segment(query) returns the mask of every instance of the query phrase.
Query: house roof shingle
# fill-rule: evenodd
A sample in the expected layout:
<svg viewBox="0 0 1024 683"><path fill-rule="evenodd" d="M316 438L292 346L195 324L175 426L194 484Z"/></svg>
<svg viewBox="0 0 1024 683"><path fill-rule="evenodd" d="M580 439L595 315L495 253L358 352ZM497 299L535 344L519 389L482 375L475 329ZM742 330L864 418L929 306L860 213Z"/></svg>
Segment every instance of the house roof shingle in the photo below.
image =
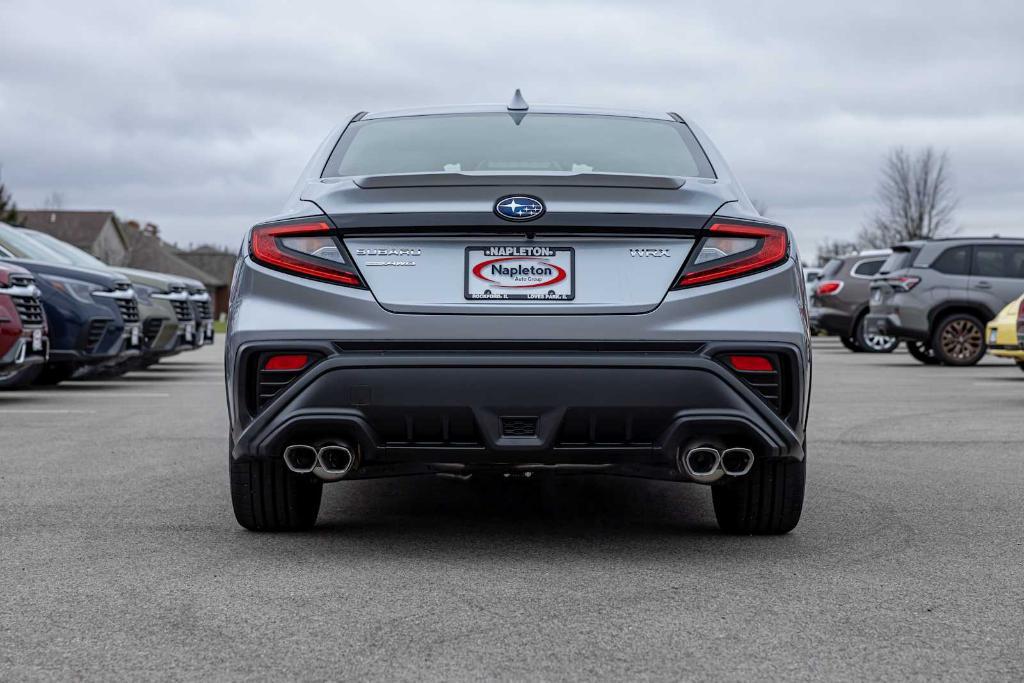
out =
<svg viewBox="0 0 1024 683"><path fill-rule="evenodd" d="M18 210L25 227L39 230L87 251L91 249L105 224L114 218L113 211L77 211L55 210Z"/></svg>
<svg viewBox="0 0 1024 683"><path fill-rule="evenodd" d="M128 230L129 252L128 261L124 265L128 267L189 278L200 281L208 288L226 286L228 282L191 264L178 256L170 246L166 244L157 236L129 226Z"/></svg>
<svg viewBox="0 0 1024 683"><path fill-rule="evenodd" d="M235 264L237 259L236 254L216 247L204 245L188 251L178 249L176 253L178 257L192 265L228 283L232 280Z"/></svg>

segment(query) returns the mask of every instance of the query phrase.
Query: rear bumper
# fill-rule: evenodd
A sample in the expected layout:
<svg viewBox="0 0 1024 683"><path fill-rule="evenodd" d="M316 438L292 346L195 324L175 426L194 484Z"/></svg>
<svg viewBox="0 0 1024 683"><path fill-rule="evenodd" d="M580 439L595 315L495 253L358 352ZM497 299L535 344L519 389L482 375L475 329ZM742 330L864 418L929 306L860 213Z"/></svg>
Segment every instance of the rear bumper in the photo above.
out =
<svg viewBox="0 0 1024 683"><path fill-rule="evenodd" d="M851 316L847 313L839 310L820 307L811 308L810 317L812 326L831 335L848 336L851 334L853 321Z"/></svg>
<svg viewBox="0 0 1024 683"><path fill-rule="evenodd" d="M232 373L234 459L279 458L287 445L350 442L359 446L361 464L355 478L490 468L578 470L685 481L675 464L678 451L701 445L750 447L756 457L802 459L806 408L806 362L797 346L707 343L689 352L442 352L396 350L384 352L330 350L327 357L303 373L252 419L247 416L246 396L251 395L259 346L244 348ZM783 391L778 412L745 380L714 359L726 350L774 353L780 361ZM272 348L319 350L315 344L294 343Z"/></svg>
<svg viewBox="0 0 1024 683"><path fill-rule="evenodd" d="M866 330L870 333L899 338L905 340L922 341L927 342L929 338L929 329L920 329L906 325L898 313L879 313L871 312L865 317Z"/></svg>

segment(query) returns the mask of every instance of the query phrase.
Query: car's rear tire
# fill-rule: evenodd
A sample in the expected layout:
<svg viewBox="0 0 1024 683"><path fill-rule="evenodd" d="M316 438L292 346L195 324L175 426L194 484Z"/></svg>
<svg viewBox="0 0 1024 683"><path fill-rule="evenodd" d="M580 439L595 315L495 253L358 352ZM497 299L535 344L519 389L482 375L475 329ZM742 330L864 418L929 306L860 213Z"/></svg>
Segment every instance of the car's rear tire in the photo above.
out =
<svg viewBox="0 0 1024 683"><path fill-rule="evenodd" d="M322 482L311 475L298 475L290 472L281 460L273 459L245 461L236 461L229 457L229 473L233 510L238 523L245 528L254 531L295 531L309 529L315 524L320 507L322 492Z"/></svg>
<svg viewBox="0 0 1024 683"><path fill-rule="evenodd" d="M740 534L784 534L795 528L800 518L804 499L806 464L806 459L799 461L764 461L757 463L749 473L725 484L712 487L712 497L716 518L720 528L727 533Z"/></svg>
<svg viewBox="0 0 1024 683"><path fill-rule="evenodd" d="M36 385L56 385L68 380L72 377L77 369L75 363L59 362L57 363L47 363L34 382Z"/></svg>
<svg viewBox="0 0 1024 683"><path fill-rule="evenodd" d="M984 325L980 319L969 313L954 313L940 320L934 329L931 346L940 362L947 365L958 366L971 366L977 364L985 354L987 349L984 339Z"/></svg>
<svg viewBox="0 0 1024 683"><path fill-rule="evenodd" d="M43 367L40 363L4 373L0 373L0 390L7 390L23 388L33 383L41 372Z"/></svg>
<svg viewBox="0 0 1024 683"><path fill-rule="evenodd" d="M1022 371L1024 371L1024 361L1016 361L1017 367Z"/></svg>
<svg viewBox="0 0 1024 683"><path fill-rule="evenodd" d="M865 350L859 346L856 340L852 337L840 336L840 340L843 346L849 350L853 352L862 352Z"/></svg>
<svg viewBox="0 0 1024 683"><path fill-rule="evenodd" d="M855 323L854 340L863 351L871 353L891 353L899 346L899 338L893 337L868 333L865 316L863 314Z"/></svg>
<svg viewBox="0 0 1024 683"><path fill-rule="evenodd" d="M934 352L927 343L918 341L908 341L906 345L908 351L910 355L920 362L927 365L937 365L941 362L936 356Z"/></svg>

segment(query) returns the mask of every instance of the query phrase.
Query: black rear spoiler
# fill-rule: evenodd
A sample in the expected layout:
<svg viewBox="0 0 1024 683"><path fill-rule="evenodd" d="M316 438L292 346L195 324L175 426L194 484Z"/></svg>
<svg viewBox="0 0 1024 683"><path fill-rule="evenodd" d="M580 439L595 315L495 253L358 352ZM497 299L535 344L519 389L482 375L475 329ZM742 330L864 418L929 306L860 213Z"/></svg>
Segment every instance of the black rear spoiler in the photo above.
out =
<svg viewBox="0 0 1024 683"><path fill-rule="evenodd" d="M636 174L552 172L429 172L363 176L353 177L356 186L368 189L457 186L568 186L677 190L685 184L684 177Z"/></svg>

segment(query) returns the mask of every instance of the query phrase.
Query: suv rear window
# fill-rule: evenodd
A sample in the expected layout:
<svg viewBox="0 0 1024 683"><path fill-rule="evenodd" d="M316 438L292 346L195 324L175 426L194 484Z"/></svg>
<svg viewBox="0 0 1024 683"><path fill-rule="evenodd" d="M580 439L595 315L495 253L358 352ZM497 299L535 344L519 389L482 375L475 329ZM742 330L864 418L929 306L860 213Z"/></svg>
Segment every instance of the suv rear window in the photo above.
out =
<svg viewBox="0 0 1024 683"><path fill-rule="evenodd" d="M979 245L974 247L974 254L972 275L979 276L1024 279L1024 246L1000 245Z"/></svg>
<svg viewBox="0 0 1024 683"><path fill-rule="evenodd" d="M872 277L878 273L885 262L885 259L878 259L858 262L851 271L853 275L861 277Z"/></svg>
<svg viewBox="0 0 1024 683"><path fill-rule="evenodd" d="M507 113L479 113L475 114L426 115L362 120L349 125L327 163L323 177L436 172L597 172L702 177L715 178L713 168L687 125L673 121L619 116L529 113L517 120Z"/></svg>
<svg viewBox="0 0 1024 683"><path fill-rule="evenodd" d="M823 269L819 279L824 280L833 278L838 274L842 267L843 263L842 259L832 259L827 262Z"/></svg>
<svg viewBox="0 0 1024 683"><path fill-rule="evenodd" d="M914 248L897 247L889 257L884 262L879 270L879 274L885 274L908 267L912 262L918 250Z"/></svg>

